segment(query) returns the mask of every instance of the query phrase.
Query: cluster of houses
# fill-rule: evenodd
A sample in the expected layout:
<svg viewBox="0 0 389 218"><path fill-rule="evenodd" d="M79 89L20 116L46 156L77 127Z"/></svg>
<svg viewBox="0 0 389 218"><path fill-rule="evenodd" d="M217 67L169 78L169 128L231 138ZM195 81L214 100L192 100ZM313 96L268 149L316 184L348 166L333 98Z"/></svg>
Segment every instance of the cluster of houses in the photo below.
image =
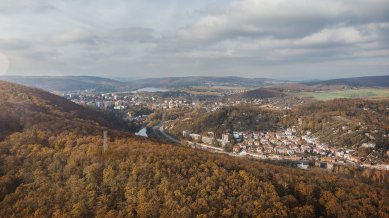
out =
<svg viewBox="0 0 389 218"><path fill-rule="evenodd" d="M179 98L176 99L172 98L158 98L153 96L147 95L140 93L104 93L100 94L94 93L70 93L63 96L67 98L78 104L96 107L101 109L105 109L112 108L116 110L124 110L132 106L143 106L148 108L155 109L159 108L164 109L180 108L189 107L193 107L195 103Z"/></svg>
<svg viewBox="0 0 389 218"><path fill-rule="evenodd" d="M216 139L215 134L212 132L208 132L208 134L206 135L202 135L194 133L189 132L191 131L185 130L184 129L183 134L184 139L188 139L194 142L201 143L203 143L207 145L215 146L225 148L232 146L232 135L227 133L222 135L222 138L220 139Z"/></svg>
<svg viewBox="0 0 389 218"><path fill-rule="evenodd" d="M129 106L128 103L131 99L128 98L128 96L124 97L122 97L114 93L105 93L101 94L89 93L73 93L69 94L66 94L63 96L74 102L78 104L85 105L102 109L113 108L118 110L122 109L122 110L127 108Z"/></svg>
<svg viewBox="0 0 389 218"><path fill-rule="evenodd" d="M382 169L389 169L389 165L377 165L373 166L361 162L359 158L355 155L356 151L351 149L339 148L329 146L328 144L322 143L308 131L303 136L298 136L297 131L297 127L294 126L283 131L270 131L266 132L254 131L249 131L228 133L222 134L222 139L216 139L214 132L209 132L205 135L196 134L186 130L183 131L183 138L195 143L203 144L208 147L213 146L219 149L229 150L238 155L250 156L255 158L264 159L285 160L298 161L301 168L307 167L306 162L300 160L308 159L316 163L318 167L331 169L334 164L345 164ZM375 143L372 142L361 145L365 147L374 147Z"/></svg>
<svg viewBox="0 0 389 218"><path fill-rule="evenodd" d="M195 103L189 102L185 101L187 100L175 99L171 99L167 100L164 100L162 104L159 105L160 108L164 109L181 108L189 108L195 105Z"/></svg>

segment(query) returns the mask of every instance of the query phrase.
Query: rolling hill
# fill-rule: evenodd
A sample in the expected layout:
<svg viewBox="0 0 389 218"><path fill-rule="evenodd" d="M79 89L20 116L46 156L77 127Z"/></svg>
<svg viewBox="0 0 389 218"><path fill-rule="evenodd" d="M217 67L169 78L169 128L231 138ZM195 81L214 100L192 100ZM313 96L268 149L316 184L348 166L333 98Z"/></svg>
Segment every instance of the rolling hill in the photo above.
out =
<svg viewBox="0 0 389 218"><path fill-rule="evenodd" d="M0 80L4 80L15 83L38 88L49 91L66 91L87 90L87 89L105 92L125 90L129 89L128 84L123 82L118 82L120 81L105 78L89 76L0 76Z"/></svg>
<svg viewBox="0 0 389 218"><path fill-rule="evenodd" d="M193 76L189 77L175 77L157 78L135 79L126 80L124 79L119 80L90 76L0 76L0 80L4 80L20 84L38 88L49 91L73 91L86 90L86 89L104 92L117 91L129 91L148 87L161 88L167 88L167 89L188 87L203 86L232 86L255 87L283 83L283 81L270 79L258 78L250 79L252 78L232 77L197 77Z"/></svg>
<svg viewBox="0 0 389 218"><path fill-rule="evenodd" d="M228 98L235 99L263 99L277 97L281 97L286 95L282 92L282 90L275 88L259 88L257 89L251 90L237 94L232 95L228 96Z"/></svg>
<svg viewBox="0 0 389 218"><path fill-rule="evenodd" d="M133 136L122 130L122 126L113 119L100 113L74 104L60 97L39 90L5 82L0 82L0 120L2 131L8 131L0 141L0 209L2 217L163 217L249 217L253 216L276 217L353 217L357 216L374 217L386 217L389 213L389 189L364 183L357 179L338 176L322 171L305 171L222 155L214 154L183 147L165 144ZM101 135L103 129L109 131L108 151L102 152L103 139ZM382 178L379 174L373 173L374 178Z"/></svg>
<svg viewBox="0 0 389 218"><path fill-rule="evenodd" d="M92 90L101 92L128 91L149 87L171 89L177 88L194 87L220 86L253 88L274 86L289 87L293 85L287 81L262 78L224 77L211 77L199 76L177 77L152 78L138 79L122 79L118 80L91 76L0 76L0 80L8 81L49 91L69 91ZM295 86L300 87L305 90L341 89L343 87L389 87L389 76L373 76L369 77L361 77L338 79L323 81L319 81L304 83L296 83ZM256 91L248 92L246 97L266 95L265 96L276 94L269 92L274 90L259 89Z"/></svg>
<svg viewBox="0 0 389 218"><path fill-rule="evenodd" d="M335 79L323 81L318 81L306 83L304 84L318 86L343 85L353 87L389 87L389 75L385 75L387 76L375 76L357 77L347 78Z"/></svg>
<svg viewBox="0 0 389 218"><path fill-rule="evenodd" d="M147 87L166 88L180 88L184 87L207 86L234 86L253 87L257 87L279 83L284 82L279 80L260 78L254 78L232 77L215 77L193 76L187 77L177 77L155 78L151 78L138 80L133 82L134 87L136 86L139 88Z"/></svg>

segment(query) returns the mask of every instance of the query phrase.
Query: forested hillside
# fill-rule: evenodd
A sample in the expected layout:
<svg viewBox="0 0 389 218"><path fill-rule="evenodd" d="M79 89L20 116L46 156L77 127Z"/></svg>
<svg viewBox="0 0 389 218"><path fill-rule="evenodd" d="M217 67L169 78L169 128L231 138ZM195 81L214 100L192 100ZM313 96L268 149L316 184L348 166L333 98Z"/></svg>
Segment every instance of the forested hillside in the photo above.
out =
<svg viewBox="0 0 389 218"><path fill-rule="evenodd" d="M250 99L264 99L268 98L281 97L286 95L282 91L282 89L272 88L261 88L257 89L251 90L237 94L234 94L227 97L227 98L235 100Z"/></svg>
<svg viewBox="0 0 389 218"><path fill-rule="evenodd" d="M127 124L111 115L82 107L65 99L38 89L30 88L18 85L0 81L0 139L14 132L21 131L25 129L37 128L58 133L64 130L75 128L86 128L93 130L97 127L105 127L125 130Z"/></svg>
<svg viewBox="0 0 389 218"><path fill-rule="evenodd" d="M330 101L321 101L307 104L295 109L291 111L289 115L286 119L286 124L297 124L296 120L300 117L302 130L310 130L324 141L330 143L338 145L358 148L363 142L374 141L378 147L389 151L389 141L387 136L389 133L389 100L384 100L380 101L355 99L337 99Z"/></svg>
<svg viewBox="0 0 389 218"><path fill-rule="evenodd" d="M348 99L338 99L329 101L316 101L312 103L307 103L291 110L284 110L284 111L260 108L251 106L243 106L225 107L213 112L205 113L192 113L189 115L185 115L185 121L172 121L173 128L169 131L177 136L181 135L183 130L190 130L197 133L206 133L209 131L214 131L219 138L223 132L230 131L242 131L246 130L257 131L268 131L281 130L293 126L298 126L302 133L306 131L310 131L324 142L337 146L341 146L358 148L362 144L373 140L383 151L389 150L389 141L387 136L389 133L389 100L384 100L380 101L374 100ZM298 121L300 118L301 124Z"/></svg>
<svg viewBox="0 0 389 218"><path fill-rule="evenodd" d="M170 132L178 136L181 136L183 130L190 130L196 133L206 133L210 131L214 132L218 138L227 131L245 131L243 130L262 131L277 130L283 127L281 122L283 114L282 112L265 109L258 109L258 107L248 106L235 106L233 107L225 107L209 113L201 112L192 113L188 116L185 116L185 122L178 121L171 123L174 127Z"/></svg>
<svg viewBox="0 0 389 218"><path fill-rule="evenodd" d="M0 110L2 127L1 133L7 130L0 142L0 214L4 217L120 217L247 217L251 216L270 217L387 217L389 213L389 193L387 189L345 178L321 171L306 171L277 166L228 156L208 153L192 149L160 143L131 136L119 130L122 127L99 113L81 107L56 96L41 91L7 83L0 83L1 108L8 110ZM103 140L101 134L103 129L109 129L109 148L106 154L102 152ZM15 115L7 116L10 112ZM22 116L23 112L29 116Z"/></svg>

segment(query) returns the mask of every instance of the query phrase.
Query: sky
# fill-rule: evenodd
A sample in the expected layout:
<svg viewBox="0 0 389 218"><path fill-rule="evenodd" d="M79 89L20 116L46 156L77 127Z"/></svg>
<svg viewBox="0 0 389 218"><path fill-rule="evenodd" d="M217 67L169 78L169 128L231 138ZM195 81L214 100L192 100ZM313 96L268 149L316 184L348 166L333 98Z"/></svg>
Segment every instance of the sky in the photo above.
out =
<svg viewBox="0 0 389 218"><path fill-rule="evenodd" d="M324 79L344 77L376 75L389 75L389 0L147 0L0 0L0 74L13 75L88 75L108 77L154 77L177 76L227 76L260 77L287 79Z"/></svg>

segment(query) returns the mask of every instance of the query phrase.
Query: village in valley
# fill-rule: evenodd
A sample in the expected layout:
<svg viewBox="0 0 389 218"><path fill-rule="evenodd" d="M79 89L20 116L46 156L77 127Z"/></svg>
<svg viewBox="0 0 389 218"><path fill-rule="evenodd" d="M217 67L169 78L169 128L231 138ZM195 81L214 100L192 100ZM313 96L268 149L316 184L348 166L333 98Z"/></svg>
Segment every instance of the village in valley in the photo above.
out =
<svg viewBox="0 0 389 218"><path fill-rule="evenodd" d="M132 0L0 0L0 218L39 217L96 217L199 218L230 217L323 218L346 217L389 218L389 0L187 0L150 1Z"/></svg>
<svg viewBox="0 0 389 218"><path fill-rule="evenodd" d="M192 147L213 152L225 153L235 156L247 157L255 159L281 161L289 161L298 167L305 169L309 167L317 167L331 169L335 165L344 165L389 170L389 163L376 163L359 157L355 149L344 147L334 146L320 141L311 130L302 130L300 118L297 125L275 131L256 131L248 129L243 131L227 131L217 138L215 133L211 131L205 134L183 130L182 135L176 136L175 142ZM188 112L199 108L206 112L212 112L224 107L247 105L278 111L289 110L293 107L303 104L307 100L294 98L262 98L232 100L224 97L245 91L237 89L233 91L227 90L219 93L217 97L205 95L195 95L179 91L168 92L165 90L141 91L125 93L98 93L85 91L81 92L66 93L62 95L78 104L84 105L102 110L110 110L120 114L126 120L130 122L135 121L145 126L150 120L150 114L154 111L168 112L174 110ZM157 135L171 137L169 125L169 120L161 120L155 124L154 130L164 134ZM372 149L376 148L376 143L372 140L359 145L363 148ZM352 131L343 126L342 129L333 131ZM147 136L146 130L142 128L143 136ZM140 108L137 112L132 108Z"/></svg>
<svg viewBox="0 0 389 218"><path fill-rule="evenodd" d="M285 161L289 161L294 162L297 167L304 169L314 165L321 168L332 169L334 165L348 165L385 170L389 170L389 165L385 164L372 164L367 162L363 162L355 155L355 150L352 149L332 147L327 144L321 142L308 131L303 136L296 136L297 127L291 127L284 131L268 132L256 132L250 131L227 133L223 134L221 139L216 139L213 132L210 132L206 135L201 135L184 130L182 134L187 144L193 147L216 152L228 152L237 156L243 156L250 157L255 159ZM362 147L370 148L374 148L375 144L372 142L363 144Z"/></svg>

